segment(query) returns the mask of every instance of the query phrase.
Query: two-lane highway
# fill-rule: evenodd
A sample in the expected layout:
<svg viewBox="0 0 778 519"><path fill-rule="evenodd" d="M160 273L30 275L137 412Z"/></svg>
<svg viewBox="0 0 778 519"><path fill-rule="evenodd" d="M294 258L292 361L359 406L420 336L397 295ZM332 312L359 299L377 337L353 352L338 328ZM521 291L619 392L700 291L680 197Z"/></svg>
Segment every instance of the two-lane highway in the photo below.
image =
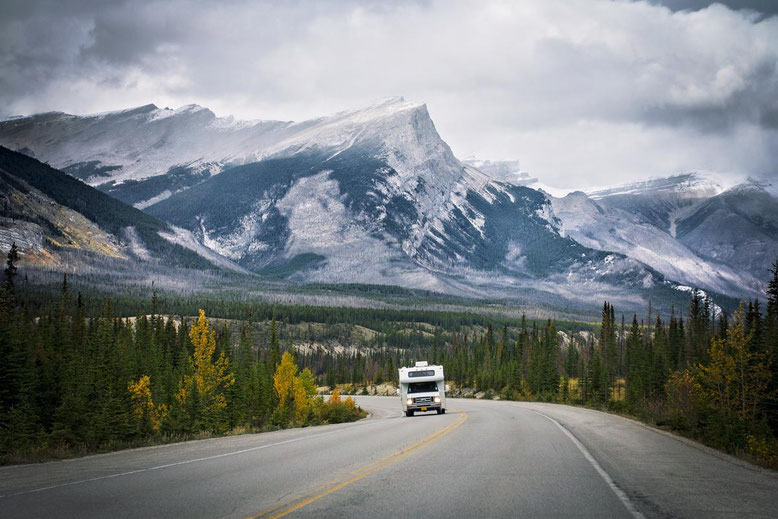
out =
<svg viewBox="0 0 778 519"><path fill-rule="evenodd" d="M539 516L602 517L704 517L744 515L774 517L778 506L778 477L774 474L621 418L594 411L557 405L450 399L447 415L427 414L404 418L397 397L358 397L359 404L372 412L372 418L354 423L182 443L42 464L0 468L0 517L406 517L535 517Z"/></svg>

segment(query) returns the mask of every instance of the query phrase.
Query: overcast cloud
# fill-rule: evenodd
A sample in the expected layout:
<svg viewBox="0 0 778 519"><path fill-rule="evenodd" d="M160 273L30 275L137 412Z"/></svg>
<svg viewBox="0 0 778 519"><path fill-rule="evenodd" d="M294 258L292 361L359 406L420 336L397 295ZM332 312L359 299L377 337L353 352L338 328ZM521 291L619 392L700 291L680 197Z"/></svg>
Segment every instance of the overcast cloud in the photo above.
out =
<svg viewBox="0 0 778 519"><path fill-rule="evenodd" d="M237 118L300 120L366 104L383 97L399 95L426 103L440 133L459 157L520 159L523 169L557 187L585 187L691 170L709 171L733 178L749 175L775 177L778 149L778 2L754 0L731 0L725 5L693 0L618 1L598 0L359 2L260 2L245 0L204 2L0 1L0 114L4 116L54 110L86 114L144 104L175 107L193 102Z"/></svg>

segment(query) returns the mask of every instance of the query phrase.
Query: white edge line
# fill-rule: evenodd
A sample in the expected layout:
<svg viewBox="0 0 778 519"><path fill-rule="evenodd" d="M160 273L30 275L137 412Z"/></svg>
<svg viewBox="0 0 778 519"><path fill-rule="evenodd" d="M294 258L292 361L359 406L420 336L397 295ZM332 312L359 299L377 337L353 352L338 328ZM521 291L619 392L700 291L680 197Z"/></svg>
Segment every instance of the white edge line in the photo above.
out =
<svg viewBox="0 0 778 519"><path fill-rule="evenodd" d="M529 411L541 416L552 422L561 430L565 433L581 452L626 508L631 515L636 519L644 519L645 517L636 507L624 491L616 484L608 473L596 460L587 448L567 429L557 420L547 415L532 409L524 408Z"/></svg>
<svg viewBox="0 0 778 519"><path fill-rule="evenodd" d="M53 489L130 475L177 466L205 461L225 457L242 454L267 448L319 437L332 434L346 430L350 430L383 422L385 420L376 420L349 427L341 428L321 433L291 439L278 442L220 454L216 455L171 463L140 469L80 480L27 490L12 493L4 495L0 495L0 499L21 495L35 493Z"/></svg>

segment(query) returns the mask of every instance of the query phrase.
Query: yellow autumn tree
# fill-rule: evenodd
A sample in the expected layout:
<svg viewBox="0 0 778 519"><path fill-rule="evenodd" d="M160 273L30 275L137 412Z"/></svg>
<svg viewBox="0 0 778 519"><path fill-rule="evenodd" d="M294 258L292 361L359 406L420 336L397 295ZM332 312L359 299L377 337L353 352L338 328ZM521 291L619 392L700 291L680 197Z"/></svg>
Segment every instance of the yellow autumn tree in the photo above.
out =
<svg viewBox="0 0 778 519"><path fill-rule="evenodd" d="M339 423L356 419L364 415L363 411L356 407L355 402L349 397L343 401L336 387L326 403L323 398L316 396L316 383L315 378L311 371L307 368L299 372L291 353L285 352L282 356L273 379L275 393L277 397L278 405L274 412L274 420L276 424L284 426L294 423L305 425L315 422L320 423Z"/></svg>
<svg viewBox="0 0 778 519"><path fill-rule="evenodd" d="M132 404L133 414L137 420L140 428L145 433L151 432L158 433L163 419L167 416L168 409L165 403L155 407L152 398L149 376L144 375L136 382L129 382L128 389L130 393Z"/></svg>
<svg viewBox="0 0 778 519"><path fill-rule="evenodd" d="M297 367L292 356L288 351L282 355L280 364L279 364L273 379L275 392L278 398L278 407L281 409L287 409L290 405L294 395L293 391L295 378L297 373Z"/></svg>
<svg viewBox="0 0 778 519"><path fill-rule="evenodd" d="M310 412L313 408L316 391L315 379L308 367L299 373L293 357L289 352L285 352L282 356L273 378L274 388L278 401L278 406L276 410L276 420L279 424L294 421L303 423L307 421Z"/></svg>
<svg viewBox="0 0 778 519"><path fill-rule="evenodd" d="M698 366L699 378L702 385L707 391L709 400L714 406L739 416L742 420L753 420L756 416L759 403L766 398L770 375L767 356L763 353L756 351L752 344L754 331L747 334L745 312L742 301L728 329L726 340L714 339L709 350L710 363Z"/></svg>
<svg viewBox="0 0 778 519"><path fill-rule="evenodd" d="M179 403L186 408L188 403L194 400L198 402L198 412L202 413L202 417L198 417L208 428L217 425L219 414L227 405L223 391L234 383L234 376L228 369L228 361L223 352L214 360L216 344L215 332L206 319L205 311L200 308L198 320L190 330L189 336L194 348L193 354L189 359L189 371L182 379L179 384L179 389L176 396ZM192 395L193 391L197 391L197 395Z"/></svg>
<svg viewBox="0 0 778 519"><path fill-rule="evenodd" d="M298 421L304 421L308 415L313 406L316 389L315 379L311 371L306 367L294 380L293 386L294 400L294 408L295 416Z"/></svg>
<svg viewBox="0 0 778 519"><path fill-rule="evenodd" d="M335 388L326 404L322 406L322 420L328 423L340 423L355 420L364 415L363 411L357 407L351 396L347 396L345 400L342 399L339 391Z"/></svg>
<svg viewBox="0 0 778 519"><path fill-rule="evenodd" d="M341 403L341 399L340 394L337 388L338 387L335 387L328 401L328 404L332 405L339 404Z"/></svg>

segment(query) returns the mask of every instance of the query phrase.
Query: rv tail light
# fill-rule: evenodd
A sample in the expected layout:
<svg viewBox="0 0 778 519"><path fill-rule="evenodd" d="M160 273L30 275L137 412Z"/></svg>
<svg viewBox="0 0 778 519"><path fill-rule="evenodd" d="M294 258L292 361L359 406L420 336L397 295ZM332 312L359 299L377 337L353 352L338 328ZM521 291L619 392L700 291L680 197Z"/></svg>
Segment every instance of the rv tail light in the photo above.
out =
<svg viewBox="0 0 778 519"><path fill-rule="evenodd" d="M440 396L435 396L434 398L434 402L436 403L440 403L441 399L440 400Z"/></svg>
<svg viewBox="0 0 778 519"><path fill-rule="evenodd" d="M413 400L412 398L408 398L407 401L407 405L413 405Z"/></svg>

